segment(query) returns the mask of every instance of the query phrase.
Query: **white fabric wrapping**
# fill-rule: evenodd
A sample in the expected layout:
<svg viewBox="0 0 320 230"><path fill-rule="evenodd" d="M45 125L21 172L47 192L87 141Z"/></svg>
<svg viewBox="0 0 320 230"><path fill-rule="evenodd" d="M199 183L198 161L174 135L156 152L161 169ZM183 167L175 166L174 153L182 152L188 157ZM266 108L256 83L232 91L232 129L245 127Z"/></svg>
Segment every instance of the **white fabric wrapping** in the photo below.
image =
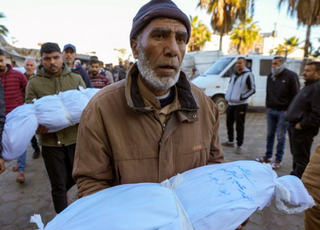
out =
<svg viewBox="0 0 320 230"><path fill-rule="evenodd" d="M65 230L75 229L79 230L90 229L118 229L125 230L129 229L150 230L156 229L163 230L183 230L187 229L202 230L234 230L258 209L263 209L271 200L275 194L276 184L280 184L284 190L290 190L291 198L288 202L294 202L298 205L304 204L308 206L312 205L311 199L303 185L297 190L284 184L291 181L292 176L284 177L280 180L276 179L277 175L270 166L252 161L239 161L228 163L205 166L188 171L161 184L153 183L146 183L122 185L103 190L92 195L79 199L58 215L46 226L44 230Z"/></svg>
<svg viewBox="0 0 320 230"><path fill-rule="evenodd" d="M76 124L79 123L82 112L93 95L99 91L99 89L83 89L82 87L81 92L78 90L70 90L62 92L57 95L51 95L45 96L37 100L34 100L34 104L27 104L19 106L7 115L3 133L2 143L3 145L3 158L8 161L16 159L21 156L28 147L32 138L35 134L37 128L39 124L43 125L49 129L49 132L55 132Z"/></svg>
<svg viewBox="0 0 320 230"><path fill-rule="evenodd" d="M2 153L4 160L8 161L16 159L22 155L27 149L33 136L35 135L36 130L38 126L37 120L35 114L35 108L33 104L26 104L16 108L7 115L6 118L2 139L3 152Z"/></svg>
<svg viewBox="0 0 320 230"><path fill-rule="evenodd" d="M82 112L86 106L90 99L98 90L86 89L82 89L82 91L76 90L70 90L61 92L57 95L51 95L43 97L35 101L36 110L36 114L39 124L43 125L48 128L50 133L55 132L76 124L79 123Z"/></svg>
<svg viewBox="0 0 320 230"><path fill-rule="evenodd" d="M91 100L91 98L101 89L95 88L87 88L85 89L81 86L79 86L79 88L80 92L81 92L88 97L89 100Z"/></svg>
<svg viewBox="0 0 320 230"><path fill-rule="evenodd" d="M70 90L68 91L62 92L58 95L63 104L66 109L68 114L70 117L72 125L79 123L82 112L88 103L89 101L88 97L84 94L77 90Z"/></svg>
<svg viewBox="0 0 320 230"><path fill-rule="evenodd" d="M37 214L33 214L35 215L31 216L30 221L30 223L35 223L38 227L39 229L36 230L43 230L44 228L44 224L42 222L41 215Z"/></svg>
<svg viewBox="0 0 320 230"><path fill-rule="evenodd" d="M60 99L61 98L57 95L52 95L48 96L45 96L39 99L34 102L35 108L35 114L37 118L38 122L38 123L48 128L50 133L55 132L56 132L72 125L72 121L69 114L67 110Z"/></svg>
<svg viewBox="0 0 320 230"><path fill-rule="evenodd" d="M179 200L179 199L175 192L175 188L177 188L183 180L179 173L179 175L175 178L175 179L172 184L171 184L169 180L166 180L161 183L161 186L165 187L171 190L173 197L174 197L177 208L178 213L180 222L180 229L183 230L194 230L191 222L188 217L188 216L181 203Z"/></svg>
<svg viewBox="0 0 320 230"><path fill-rule="evenodd" d="M305 192L305 188L302 182L298 177L292 176L284 176L276 179L276 207L280 210L288 214L293 214L302 212L307 209L315 205L313 198L309 194ZM295 205L293 207L289 207L285 204Z"/></svg>

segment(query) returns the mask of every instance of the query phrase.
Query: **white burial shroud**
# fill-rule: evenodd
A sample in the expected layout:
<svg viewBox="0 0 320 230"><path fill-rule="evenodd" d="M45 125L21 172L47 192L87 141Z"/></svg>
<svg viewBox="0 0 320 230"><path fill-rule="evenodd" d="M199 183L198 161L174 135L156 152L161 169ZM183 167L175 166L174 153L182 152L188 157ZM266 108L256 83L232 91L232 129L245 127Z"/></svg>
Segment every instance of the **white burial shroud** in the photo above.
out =
<svg viewBox="0 0 320 230"><path fill-rule="evenodd" d="M25 104L16 108L7 115L4 128L2 141L3 149L2 153L4 160L9 161L19 158L27 149L33 136L35 135L37 128L39 124L43 125L48 128L50 133L55 132L79 123L83 111L89 101L100 89L89 88L85 89L79 86L79 90L70 90L61 92L57 95L51 95L45 96L37 100L34 100L34 104Z"/></svg>
<svg viewBox="0 0 320 230"><path fill-rule="evenodd" d="M278 209L286 213L294 213L301 212L314 205L313 199L307 192L299 178L292 176L284 176L279 178L269 165L251 161L238 161L227 163L204 166L183 173L161 183L144 183L121 185L109 188L77 200L46 225L45 230L68 230L73 229L82 230L93 229L97 230L112 229L130 230L134 229L145 230L151 230L155 229L166 230L234 230L257 210L261 210L270 203L274 195ZM38 224L39 229L43 229L40 216L34 215L31 221ZM296 206L293 208L286 207L286 202Z"/></svg>

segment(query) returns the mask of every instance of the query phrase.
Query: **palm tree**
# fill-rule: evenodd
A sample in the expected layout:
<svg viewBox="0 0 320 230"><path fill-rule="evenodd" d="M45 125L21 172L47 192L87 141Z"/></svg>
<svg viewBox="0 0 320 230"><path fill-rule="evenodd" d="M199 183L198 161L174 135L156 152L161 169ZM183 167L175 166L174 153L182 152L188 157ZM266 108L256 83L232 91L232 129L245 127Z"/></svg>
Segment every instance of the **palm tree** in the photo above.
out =
<svg viewBox="0 0 320 230"><path fill-rule="evenodd" d="M202 49L207 41L211 41L211 33L205 24L203 24L201 20L199 22L198 17L199 16L194 17L190 16L191 27L191 29L192 27L190 40L188 44L188 51L197 51Z"/></svg>
<svg viewBox="0 0 320 230"><path fill-rule="evenodd" d="M222 37L231 31L233 26L237 19L244 21L246 16L246 11L250 8L248 3L251 3L251 13L253 13L254 0L199 0L198 6L202 9L206 9L207 14L212 14L211 21L211 25L214 31L219 33L220 37L220 42L219 49L222 50Z"/></svg>
<svg viewBox="0 0 320 230"><path fill-rule="evenodd" d="M286 55L292 52L298 48L300 44L299 40L300 39L295 36L288 38L287 40L286 38L283 44L279 44L278 47L275 48L276 52L276 54L280 55L281 53L285 52L286 54Z"/></svg>
<svg viewBox="0 0 320 230"><path fill-rule="evenodd" d="M298 26L302 24L303 25L307 26L306 38L305 40L304 55L305 59L308 55L308 53L310 45L310 39L311 27L320 24L320 0L279 0L279 8L284 2L288 2L288 8L287 10L293 18L296 14L298 21Z"/></svg>
<svg viewBox="0 0 320 230"><path fill-rule="evenodd" d="M254 44L260 39L260 29L257 25L257 22L253 22L253 21L252 17L247 17L245 21L239 21L238 23L233 29L230 35L231 43L232 44L236 45L238 53L241 54L247 54L249 50L253 48Z"/></svg>
<svg viewBox="0 0 320 230"><path fill-rule="evenodd" d="M5 37L9 31L8 30L4 25L0 25L0 34L4 35ZM0 14L0 20L5 18L5 16L1 11Z"/></svg>

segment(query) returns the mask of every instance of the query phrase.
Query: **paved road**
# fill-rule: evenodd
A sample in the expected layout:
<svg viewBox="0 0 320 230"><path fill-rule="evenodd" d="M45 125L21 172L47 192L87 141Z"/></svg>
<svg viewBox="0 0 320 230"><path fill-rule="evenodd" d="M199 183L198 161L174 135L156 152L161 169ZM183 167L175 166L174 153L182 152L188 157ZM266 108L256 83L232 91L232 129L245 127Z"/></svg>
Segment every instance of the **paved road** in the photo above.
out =
<svg viewBox="0 0 320 230"><path fill-rule="evenodd" d="M25 184L18 184L15 180L18 173L12 172L11 168L15 162L11 162L7 163L7 169L5 173L0 176L0 230L30 230L35 229L35 225L29 223L30 216L34 214L41 214L44 223L49 222L55 215L51 198L49 181L45 170L42 158L32 159L32 149L29 147L27 156L26 179ZM265 115L263 111L250 111L247 115L245 137L245 143L243 147L243 154L235 154L234 148L224 148L226 162L246 159L251 160L263 155L265 151L266 124L265 119ZM257 211L251 218L251 220L245 229L248 230L304 230L303 223L302 214L296 215L286 215L279 212L272 203L270 206L262 211ZM286 153L285 153L283 166L277 171L279 176L288 174L291 169L292 159L287 142ZM222 142L226 140L226 135L225 116L221 115L220 137ZM74 187L69 191L69 196L72 200L76 200L76 188ZM315 138L313 149L314 149L319 139L319 136Z"/></svg>

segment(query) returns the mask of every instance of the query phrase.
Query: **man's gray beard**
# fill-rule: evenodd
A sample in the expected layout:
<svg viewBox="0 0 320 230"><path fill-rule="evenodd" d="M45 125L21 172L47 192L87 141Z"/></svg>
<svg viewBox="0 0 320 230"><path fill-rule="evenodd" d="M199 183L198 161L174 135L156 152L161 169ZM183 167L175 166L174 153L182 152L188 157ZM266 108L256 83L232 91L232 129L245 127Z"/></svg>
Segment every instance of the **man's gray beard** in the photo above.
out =
<svg viewBox="0 0 320 230"><path fill-rule="evenodd" d="M137 62L137 65L142 77L146 82L148 84L154 89L159 91L166 90L170 88L175 85L179 78L180 74L180 69L177 74L173 76L158 76L156 73L151 67L149 63L143 50L140 47L139 52L139 58Z"/></svg>

